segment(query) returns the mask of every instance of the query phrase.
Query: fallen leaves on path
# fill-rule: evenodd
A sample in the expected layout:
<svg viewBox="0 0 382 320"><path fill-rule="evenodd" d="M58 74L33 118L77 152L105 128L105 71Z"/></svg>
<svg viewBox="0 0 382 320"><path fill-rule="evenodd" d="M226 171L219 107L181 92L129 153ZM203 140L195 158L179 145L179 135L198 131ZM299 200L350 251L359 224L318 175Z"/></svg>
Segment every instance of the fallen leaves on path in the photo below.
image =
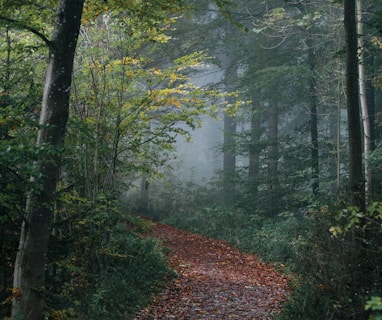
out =
<svg viewBox="0 0 382 320"><path fill-rule="evenodd" d="M241 252L224 241L206 238L202 236L179 230L167 225L157 224L153 229L154 235L162 240L172 250L169 256L170 266L177 271L178 277L170 283L168 289L159 296L153 304L136 316L135 320L174 319L179 320L224 319L239 319L243 320L270 319L272 314L279 313L288 295L287 284L288 278L276 271L270 266L262 262L254 255Z"/></svg>

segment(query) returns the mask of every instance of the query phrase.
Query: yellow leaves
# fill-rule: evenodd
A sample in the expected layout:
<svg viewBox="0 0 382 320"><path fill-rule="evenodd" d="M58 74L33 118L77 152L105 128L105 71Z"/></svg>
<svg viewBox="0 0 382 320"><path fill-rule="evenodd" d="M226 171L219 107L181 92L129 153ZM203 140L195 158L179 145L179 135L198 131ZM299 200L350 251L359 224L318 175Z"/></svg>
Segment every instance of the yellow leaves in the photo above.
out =
<svg viewBox="0 0 382 320"><path fill-rule="evenodd" d="M180 76L174 73L171 73L169 76L169 85L171 85L176 81L181 79L181 77L178 77Z"/></svg>
<svg viewBox="0 0 382 320"><path fill-rule="evenodd" d="M95 19L97 17L101 14L108 11L110 7L106 6L104 1L96 0L89 0L85 2L82 17L82 24L87 24L92 23Z"/></svg>
<svg viewBox="0 0 382 320"><path fill-rule="evenodd" d="M133 77L137 71L136 69L139 68L142 62L140 59L138 59L131 57L126 56L120 59L116 59L108 63L107 63L105 67L106 71L110 73L114 71L123 70L123 72L130 77ZM135 67L134 69L132 68Z"/></svg>
<svg viewBox="0 0 382 320"><path fill-rule="evenodd" d="M84 64L89 70L96 71L98 73L100 73L104 71L104 65L101 61L97 59L93 59L92 61Z"/></svg>
<svg viewBox="0 0 382 320"><path fill-rule="evenodd" d="M0 306L2 307L8 304L11 304L14 299L16 300L20 300L24 292L23 292L22 288L17 287L13 287L12 290L12 295L9 296L1 302L0 301ZM4 319L9 319L11 318L4 317Z"/></svg>
<svg viewBox="0 0 382 320"><path fill-rule="evenodd" d="M329 232L334 236L336 236L342 234L343 232L342 228L338 226L332 226L331 228L330 226Z"/></svg>
<svg viewBox="0 0 382 320"><path fill-rule="evenodd" d="M139 115L139 117L142 121L147 122L151 119L150 118L146 112L141 112Z"/></svg>
<svg viewBox="0 0 382 320"><path fill-rule="evenodd" d="M131 57L126 56L121 59L117 59L110 63L108 64L112 66L123 65L140 65L141 61L138 59Z"/></svg>
<svg viewBox="0 0 382 320"><path fill-rule="evenodd" d="M110 257L122 259L127 259L132 256L125 254L124 254L117 252L111 252L113 251L109 248L101 248L99 252L103 255Z"/></svg>
<svg viewBox="0 0 382 320"><path fill-rule="evenodd" d="M149 92L149 94L152 100L152 106L157 106L157 109L162 109L166 107L172 107L181 108L184 101L185 102L190 100L185 98L190 93L186 90L184 90L177 88L164 88L166 89L157 90L153 90Z"/></svg>
<svg viewBox="0 0 382 320"><path fill-rule="evenodd" d="M179 95L186 95L190 93L186 90L183 90L178 88L163 88L165 89L155 90L151 91L158 96L167 96L176 94Z"/></svg>
<svg viewBox="0 0 382 320"><path fill-rule="evenodd" d="M152 74L155 75L161 75L164 73L158 68L152 68L151 71Z"/></svg>
<svg viewBox="0 0 382 320"><path fill-rule="evenodd" d="M377 46L380 49L382 49L382 42L381 38L377 37L372 37L371 41L373 45Z"/></svg>
<svg viewBox="0 0 382 320"><path fill-rule="evenodd" d="M17 287L13 287L15 288L12 288L12 292L13 298L17 300L21 299L22 295L23 295L23 291L22 288Z"/></svg>
<svg viewBox="0 0 382 320"><path fill-rule="evenodd" d="M197 67L202 66L202 62L208 59L208 57L202 52L198 51L193 53L186 56L184 56L174 60L174 64L178 66L177 71L181 71L187 68L193 67Z"/></svg>
<svg viewBox="0 0 382 320"><path fill-rule="evenodd" d="M167 43L171 38L171 37L164 34L159 34L155 35L153 38L152 37L153 41L160 43Z"/></svg>
<svg viewBox="0 0 382 320"><path fill-rule="evenodd" d="M90 125L93 125L97 123L97 121L95 117L89 116L85 119L85 122Z"/></svg>
<svg viewBox="0 0 382 320"><path fill-rule="evenodd" d="M178 108L180 108L182 105L180 101L174 97L170 97L168 98L164 98L162 101L165 105L174 106Z"/></svg>

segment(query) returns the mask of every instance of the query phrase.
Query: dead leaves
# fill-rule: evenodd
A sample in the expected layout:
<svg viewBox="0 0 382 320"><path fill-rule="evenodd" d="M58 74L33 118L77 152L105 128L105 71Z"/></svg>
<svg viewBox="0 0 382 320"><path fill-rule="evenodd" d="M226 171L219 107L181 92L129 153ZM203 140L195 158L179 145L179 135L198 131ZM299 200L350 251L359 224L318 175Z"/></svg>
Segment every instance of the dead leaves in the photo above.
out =
<svg viewBox="0 0 382 320"><path fill-rule="evenodd" d="M157 224L154 228L154 234L173 250L169 256L170 265L177 271L178 276L150 307L142 311L135 319L140 320L169 319L185 320L216 319L270 319L271 314L280 312L288 294L287 286L288 278L276 271L270 266L262 262L253 254L246 254L231 246L225 241L209 239L202 236L182 231L166 225Z"/></svg>

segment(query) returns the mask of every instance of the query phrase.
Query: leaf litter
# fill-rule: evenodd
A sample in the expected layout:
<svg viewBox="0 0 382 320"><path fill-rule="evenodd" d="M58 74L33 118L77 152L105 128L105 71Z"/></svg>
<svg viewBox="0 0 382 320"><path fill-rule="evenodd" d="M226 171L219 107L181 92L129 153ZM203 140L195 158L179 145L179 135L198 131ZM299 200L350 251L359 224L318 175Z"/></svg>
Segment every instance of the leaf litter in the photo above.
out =
<svg viewBox="0 0 382 320"><path fill-rule="evenodd" d="M153 320L166 319L187 320L218 319L262 320L271 319L272 315L280 313L289 293L288 286L288 277L282 274L269 265L261 261L256 255L242 252L225 241L207 238L200 235L180 230L164 224L156 224L153 228L153 235L162 240L171 250L168 256L170 265L176 272L178 276L170 282L165 291L157 297L153 303L137 315L133 320Z"/></svg>

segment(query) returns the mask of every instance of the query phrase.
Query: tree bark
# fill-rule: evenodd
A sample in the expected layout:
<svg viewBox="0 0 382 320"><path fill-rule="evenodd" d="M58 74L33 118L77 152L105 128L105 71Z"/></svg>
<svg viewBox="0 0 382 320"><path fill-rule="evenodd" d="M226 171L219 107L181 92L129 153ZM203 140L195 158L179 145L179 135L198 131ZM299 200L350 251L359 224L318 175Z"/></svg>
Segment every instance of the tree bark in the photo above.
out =
<svg viewBox="0 0 382 320"><path fill-rule="evenodd" d="M80 26L84 0L60 0L58 6L53 35L49 45L49 60L46 77L37 140L37 145L44 154L35 165L36 171L35 176L31 177L32 187L26 205L26 215L22 227L21 235L15 264L13 290L14 296L12 308L12 319L39 320L43 318L45 283L45 261L51 229L51 223L53 215L56 185L60 168L60 155L64 141L69 105L69 99L74 57Z"/></svg>
<svg viewBox="0 0 382 320"><path fill-rule="evenodd" d="M359 91L358 82L358 47L356 21L356 0L346 0L344 3L344 21L346 45L346 84L347 106L348 124L349 146L349 185L351 201L352 205L359 207L361 211L365 211L365 201L364 178L362 160L363 149L362 146L362 138L360 120Z"/></svg>
<svg viewBox="0 0 382 320"><path fill-rule="evenodd" d="M272 217L276 217L278 213L279 209L278 200L279 202L278 195L279 186L278 169L279 148L278 139L278 104L274 101L270 101L268 108L269 108L268 113L268 188L270 195L270 213Z"/></svg>
<svg viewBox="0 0 382 320"><path fill-rule="evenodd" d="M319 156L318 133L318 128L317 105L316 80L315 76L315 72L316 64L314 50L311 45L308 49L308 62L310 70L309 85L309 95L310 117L311 146L311 159L312 181L312 192L314 196L318 196L319 186Z"/></svg>
<svg viewBox="0 0 382 320"><path fill-rule="evenodd" d="M236 141L235 137L237 126L236 119L232 116L228 114L224 114L224 131L223 142L224 146L223 159L223 167L224 189L224 196L227 203L231 205L234 200L234 179L236 171ZM230 61L230 66L227 70L225 76L225 87L227 92L231 92L235 89L234 84L237 79L237 65L232 65L232 61ZM234 98L229 97L227 102L232 103L234 100Z"/></svg>
<svg viewBox="0 0 382 320"><path fill-rule="evenodd" d="M363 28L362 13L362 0L356 0L357 19L358 49L358 58L359 86L360 104L362 116L363 130L363 139L364 157L365 161L364 165L365 185L365 201L367 201L368 196L371 194L372 178L368 163L368 159L370 155L371 151L371 141L370 124L369 113L366 94L366 83L364 63L365 63L364 54Z"/></svg>
<svg viewBox="0 0 382 320"><path fill-rule="evenodd" d="M259 181L260 154L260 147L258 146L261 139L261 117L260 112L253 107L251 118L251 129L249 151L249 169L248 176L250 183L252 196L254 200L253 203L255 208L258 203L257 197Z"/></svg>
<svg viewBox="0 0 382 320"><path fill-rule="evenodd" d="M224 117L224 146L223 163L224 185L226 199L232 198L232 192L233 190L232 185L233 179L235 175L236 162L235 147L235 140L234 136L236 132L236 122L234 118L226 114Z"/></svg>

